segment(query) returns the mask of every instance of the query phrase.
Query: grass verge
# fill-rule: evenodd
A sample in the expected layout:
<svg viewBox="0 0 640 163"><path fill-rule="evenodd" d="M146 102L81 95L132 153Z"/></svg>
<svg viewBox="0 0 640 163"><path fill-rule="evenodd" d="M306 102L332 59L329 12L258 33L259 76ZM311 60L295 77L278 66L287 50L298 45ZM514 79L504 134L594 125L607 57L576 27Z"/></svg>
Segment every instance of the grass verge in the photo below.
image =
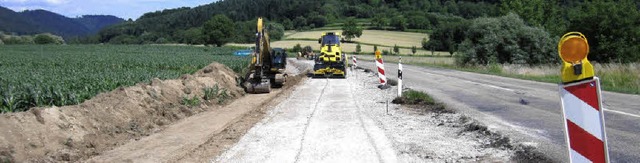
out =
<svg viewBox="0 0 640 163"><path fill-rule="evenodd" d="M553 65L555 64L533 66L504 64L492 64L484 66L456 66L452 58L448 57L450 61L441 60L437 60L433 58L423 57L429 59L419 59L415 57L413 58L403 59L403 64L413 65L425 67L432 67L449 69L470 72L493 75L519 79L550 83L558 83L561 81L560 76L560 65ZM630 94L640 94L640 66L637 64L622 64L618 63L602 64L594 63L594 68L596 72L596 76L600 77L602 89L607 91ZM398 61L396 57L387 57L384 62L391 63L397 63ZM359 57L358 60L373 61L373 59L365 57ZM448 58L446 57L437 57L440 58Z"/></svg>
<svg viewBox="0 0 640 163"><path fill-rule="evenodd" d="M410 90L403 91L403 93L401 97L397 97L391 102L395 104L400 104L411 105L423 111L429 112L440 113L454 113L454 111L445 107L445 105L436 101L426 93L409 89Z"/></svg>

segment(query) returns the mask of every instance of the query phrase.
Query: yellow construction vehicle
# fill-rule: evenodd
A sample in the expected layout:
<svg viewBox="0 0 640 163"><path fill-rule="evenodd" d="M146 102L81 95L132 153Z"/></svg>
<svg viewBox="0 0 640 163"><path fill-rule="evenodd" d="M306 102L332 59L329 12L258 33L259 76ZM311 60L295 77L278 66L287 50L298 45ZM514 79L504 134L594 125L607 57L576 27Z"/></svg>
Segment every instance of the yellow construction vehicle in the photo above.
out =
<svg viewBox="0 0 640 163"><path fill-rule="evenodd" d="M272 87L282 87L286 81L287 74L285 72L287 55L284 49L278 48L271 48L268 32L264 28L262 18L258 18L257 24L256 43L255 49L252 55L252 60L250 64L250 70L246 75L243 85L247 93L269 93Z"/></svg>
<svg viewBox="0 0 640 163"><path fill-rule="evenodd" d="M335 32L326 32L328 33L323 33L319 41L321 45L320 50L320 55L316 58L314 68L314 77L331 77L346 78L347 59L344 53L342 53L341 47L341 43L340 34Z"/></svg>

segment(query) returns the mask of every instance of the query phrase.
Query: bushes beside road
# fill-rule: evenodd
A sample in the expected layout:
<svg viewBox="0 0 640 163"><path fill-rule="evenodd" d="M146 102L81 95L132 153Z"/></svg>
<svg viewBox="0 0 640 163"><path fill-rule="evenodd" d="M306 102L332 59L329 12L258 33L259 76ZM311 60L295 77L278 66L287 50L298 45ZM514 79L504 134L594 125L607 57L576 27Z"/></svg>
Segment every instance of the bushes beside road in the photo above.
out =
<svg viewBox="0 0 640 163"><path fill-rule="evenodd" d="M466 33L466 38L460 46L456 60L459 65L466 64L476 65L474 64L486 65L492 63L497 63L501 64L508 63L535 65L557 61L557 52L555 44L555 40L551 39L550 35L542 29L533 27L527 26L523 20L513 13L499 18L480 18L472 20L471 24Z"/></svg>

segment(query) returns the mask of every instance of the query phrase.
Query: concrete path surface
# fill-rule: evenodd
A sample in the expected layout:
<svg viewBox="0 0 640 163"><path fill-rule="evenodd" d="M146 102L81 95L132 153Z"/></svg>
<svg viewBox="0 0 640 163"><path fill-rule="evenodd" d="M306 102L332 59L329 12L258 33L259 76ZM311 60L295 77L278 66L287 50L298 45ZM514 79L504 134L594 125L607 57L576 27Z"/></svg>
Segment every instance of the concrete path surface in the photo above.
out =
<svg viewBox="0 0 640 163"><path fill-rule="evenodd" d="M310 79L295 90L291 97L272 110L266 118L255 126L232 148L214 160L214 162L396 162L396 155L390 142L385 135L384 131L377 127L371 119L360 113L365 110L356 105L350 92L352 85L344 79Z"/></svg>

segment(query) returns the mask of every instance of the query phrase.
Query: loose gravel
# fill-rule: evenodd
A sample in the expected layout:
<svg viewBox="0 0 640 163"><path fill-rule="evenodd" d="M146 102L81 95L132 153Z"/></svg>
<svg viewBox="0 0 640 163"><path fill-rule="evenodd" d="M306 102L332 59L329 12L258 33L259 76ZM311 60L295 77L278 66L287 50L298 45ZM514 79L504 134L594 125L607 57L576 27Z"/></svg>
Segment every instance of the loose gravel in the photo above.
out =
<svg viewBox="0 0 640 163"><path fill-rule="evenodd" d="M392 143L398 157L398 162L506 162L511 160L515 152L509 148L508 142L500 145L496 140L506 140L500 136L477 128L467 127L473 124L478 124L467 117L457 113L436 113L418 109L415 107L398 105L390 102L397 96L397 87L393 87L383 90L377 88L377 75L373 73L368 73L361 69L355 69L347 79L353 86L351 92L358 106L367 109L362 113L374 120L377 125L384 130L386 135Z"/></svg>

